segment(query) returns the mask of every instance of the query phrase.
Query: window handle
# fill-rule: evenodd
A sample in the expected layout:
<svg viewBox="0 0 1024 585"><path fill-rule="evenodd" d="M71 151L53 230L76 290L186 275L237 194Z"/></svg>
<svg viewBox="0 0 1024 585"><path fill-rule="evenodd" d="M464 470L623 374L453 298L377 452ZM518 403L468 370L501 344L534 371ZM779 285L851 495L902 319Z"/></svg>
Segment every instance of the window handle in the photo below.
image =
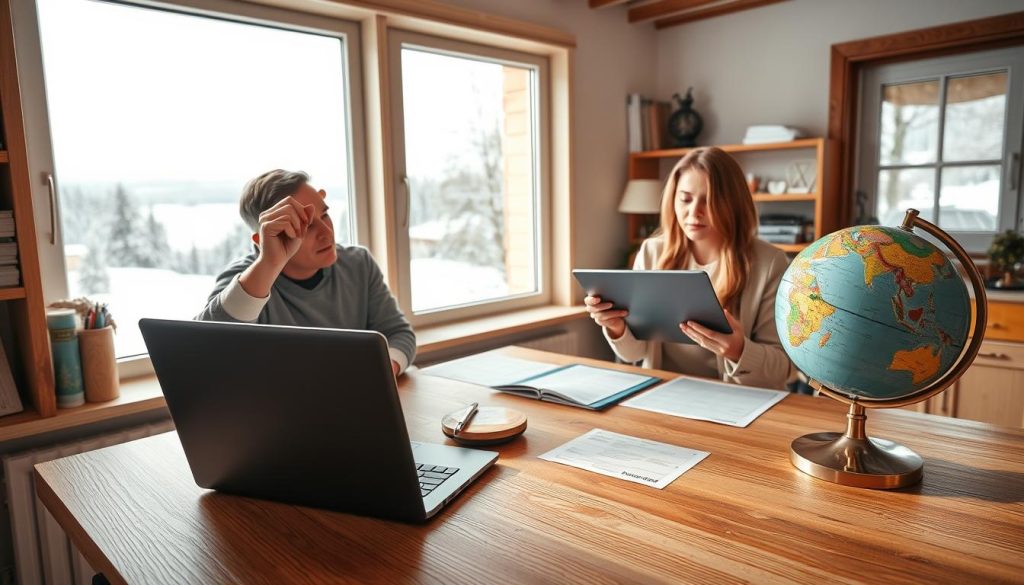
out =
<svg viewBox="0 0 1024 585"><path fill-rule="evenodd" d="M403 210L401 228L407 228L409 224L411 201L411 183L409 178L407 175L403 175L402 179L405 187L404 208Z"/></svg>
<svg viewBox="0 0 1024 585"><path fill-rule="evenodd" d="M1011 154L1010 161L1010 165L1008 166L1010 190L1015 191L1018 189L1020 172L1020 152L1015 152Z"/></svg>
<svg viewBox="0 0 1024 585"><path fill-rule="evenodd" d="M45 173L45 178L47 182L49 194L50 229L50 234L49 239L50 245L55 245L56 199L56 194L55 181L52 173Z"/></svg>

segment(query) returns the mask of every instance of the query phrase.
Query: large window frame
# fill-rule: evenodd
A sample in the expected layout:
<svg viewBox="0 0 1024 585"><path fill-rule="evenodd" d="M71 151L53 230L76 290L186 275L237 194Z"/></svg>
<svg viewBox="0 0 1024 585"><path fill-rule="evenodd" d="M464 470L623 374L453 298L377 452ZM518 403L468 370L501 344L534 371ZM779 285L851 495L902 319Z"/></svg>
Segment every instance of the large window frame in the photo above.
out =
<svg viewBox="0 0 1024 585"><path fill-rule="evenodd" d="M404 30L390 30L388 36L388 87L390 95L395 204L396 212L393 218L395 255L397 266L396 292L401 309L415 327L475 317L487 314L551 304L551 224L550 122L551 76L549 60L545 57L527 53L466 42ZM534 147L533 175L535 193L534 208L536 291L414 313L412 303L411 258L408 217L411 200L410 184L407 179L403 104L402 47L532 69L536 80L533 103L532 127Z"/></svg>
<svg viewBox="0 0 1024 585"><path fill-rule="evenodd" d="M941 190L943 169L991 164L1000 164L999 215L995 232L949 231L969 252L982 253L987 249L996 233L1009 229L1024 229L1024 207L1019 172L1024 120L1024 60L1020 46L976 52L958 56L933 58L879 65L865 69L861 78L860 97L861 124L859 129L856 175L858 190L869 194L864 203L873 212L878 209L878 178L880 171L890 169L917 169L932 170L935 174L935 207L937 211ZM947 82L950 78L1007 71L1007 100L1003 132L1003 149L998 159L979 161L950 162L944 160L943 142L946 138L944 126ZM882 90L887 85L937 80L939 85L938 149L936 161L931 163L882 165L879 144Z"/></svg>
<svg viewBox="0 0 1024 585"><path fill-rule="evenodd" d="M202 18L211 18L253 25L341 38L344 50L343 77L345 101L344 107L349 157L347 162L351 211L350 222L355 244L370 246L370 207L367 166L366 129L363 95L362 48L361 30L358 23L347 20L227 0L186 0L174 3L143 0L127 1L114 2L146 9L161 10ZM28 139L30 175L41 179L33 183L33 197L44 298L46 303L70 296L62 235L59 196L60 186L55 165L44 81L40 31L35 0L15 0L12 6L16 35L19 76L24 96L42 96L42 99L24 99L23 110ZM148 354L122 357L118 360L121 378L153 373Z"/></svg>
<svg viewBox="0 0 1024 585"><path fill-rule="evenodd" d="M428 320L413 319L421 339L429 349L498 335L512 324L518 332L550 323L552 317L574 314L579 292L569 275L574 264L572 130L574 35L522 20L485 18L485 12L437 5L410 5L400 10L385 4L333 2L326 3L308 0L254 4L235 0L102 0L110 2L313 33L346 35L348 103L355 243L370 248L396 298L408 300L408 277L402 282L396 233L403 193L393 163L395 133L391 126L392 114L388 50L390 37L403 31L421 34L461 50L519 63L539 61L544 74L537 112L541 125L537 179L541 196L537 209L541 241L537 248L539 292L501 303L490 302L432 314ZM59 219L45 179L54 169L35 4L36 0L12 0L19 80L22 90L33 208L45 302L67 295L66 273ZM152 365L147 355L118 360L122 378L152 374Z"/></svg>

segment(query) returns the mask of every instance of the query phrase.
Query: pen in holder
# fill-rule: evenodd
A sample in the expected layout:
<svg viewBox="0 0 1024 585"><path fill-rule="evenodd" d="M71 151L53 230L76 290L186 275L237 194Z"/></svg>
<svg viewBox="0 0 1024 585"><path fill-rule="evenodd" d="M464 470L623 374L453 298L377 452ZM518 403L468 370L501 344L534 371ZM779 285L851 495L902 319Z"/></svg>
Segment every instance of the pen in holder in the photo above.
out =
<svg viewBox="0 0 1024 585"><path fill-rule="evenodd" d="M119 382L113 336L113 327L105 326L101 328L81 330L78 335L84 383L85 398L87 402L100 402L112 400L119 397Z"/></svg>

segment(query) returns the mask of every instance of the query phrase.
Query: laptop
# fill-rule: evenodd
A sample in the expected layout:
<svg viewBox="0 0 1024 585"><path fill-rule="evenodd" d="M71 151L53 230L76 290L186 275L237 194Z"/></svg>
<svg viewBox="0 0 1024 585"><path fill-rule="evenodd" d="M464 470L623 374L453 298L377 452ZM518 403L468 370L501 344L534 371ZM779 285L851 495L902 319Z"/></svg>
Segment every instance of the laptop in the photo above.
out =
<svg viewBox="0 0 1024 585"><path fill-rule="evenodd" d="M498 453L410 441L403 416L385 337L378 332L229 323L144 319L138 322L194 479L199 486L228 493L393 520L422 521L430 518L496 461Z"/></svg>

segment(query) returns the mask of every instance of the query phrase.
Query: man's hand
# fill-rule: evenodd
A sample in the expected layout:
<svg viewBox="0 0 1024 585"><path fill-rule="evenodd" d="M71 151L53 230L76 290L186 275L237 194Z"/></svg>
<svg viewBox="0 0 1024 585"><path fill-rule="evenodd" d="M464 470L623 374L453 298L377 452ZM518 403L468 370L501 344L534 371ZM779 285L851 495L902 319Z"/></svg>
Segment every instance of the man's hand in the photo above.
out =
<svg viewBox="0 0 1024 585"><path fill-rule="evenodd" d="M303 205L289 195L269 209L259 215L259 235L260 259L280 272L298 250L313 219L314 209L313 205Z"/></svg>
<svg viewBox="0 0 1024 585"><path fill-rule="evenodd" d="M310 205L303 205L289 195L267 210L260 214L258 239L259 257L239 276L239 282L246 293L253 297L264 298L268 296L274 283L288 262L300 248L307 231L314 218L314 207Z"/></svg>
<svg viewBox="0 0 1024 585"><path fill-rule="evenodd" d="M393 372L394 375L396 379L399 375L401 369L399 364L395 360L391 360L391 365Z"/></svg>
<svg viewBox="0 0 1024 585"><path fill-rule="evenodd" d="M681 331L697 343L700 347L704 348L733 362L738 362L745 346L745 338L742 324L733 316L729 310L725 310L724 314L732 330L732 334L727 334L716 332L694 321L690 321L679 324Z"/></svg>

